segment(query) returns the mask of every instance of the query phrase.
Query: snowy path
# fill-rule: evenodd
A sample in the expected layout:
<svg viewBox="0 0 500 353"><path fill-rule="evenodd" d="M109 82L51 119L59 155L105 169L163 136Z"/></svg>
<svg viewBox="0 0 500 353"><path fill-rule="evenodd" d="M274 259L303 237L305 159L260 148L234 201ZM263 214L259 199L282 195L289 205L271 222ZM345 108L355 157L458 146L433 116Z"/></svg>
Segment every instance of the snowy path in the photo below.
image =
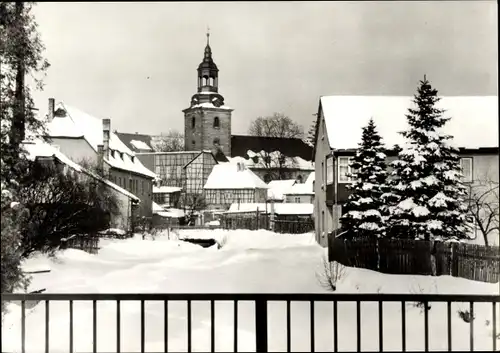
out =
<svg viewBox="0 0 500 353"><path fill-rule="evenodd" d="M325 250L316 245L311 236L276 235L265 231L229 231L214 230L209 232L193 231L180 234L201 237L228 238L223 249L209 248L205 249L192 244L159 237L155 241L138 239L102 241L99 255L91 255L75 250L63 251L54 261L41 256L28 260L29 267L49 266L52 272L33 279L32 287L47 287L47 293L222 293L251 293L266 292L311 293L325 292L316 279L316 273L321 271ZM347 274L338 287L338 293L420 293L498 294L498 284L479 283L450 277L391 276L360 269L348 269ZM106 352L116 350L116 304L112 302L97 302L97 351ZM124 301L121 305L121 351L140 351L140 303ZM68 352L69 324L68 303L50 302L50 332L51 352ZM74 323L75 351L92 351L92 302L74 302ZM169 350L178 352L187 351L186 302L170 302L169 307ZM210 303L193 301L192 342L193 351L208 351L210 347ZM163 352L163 302L146 302L146 352ZM306 351L310 348L309 325L309 303L292 303L292 351ZM233 346L233 303L216 302L216 351L231 351ZM356 326L355 303L338 303L339 350L356 350ZM269 343L271 351L286 351L286 303L269 303ZM332 303L315 303L316 351L333 350ZM384 308L384 350L401 350L401 308L399 303L385 303ZM376 303L363 303L361 307L362 338L361 350L378 350L378 308ZM238 337L240 351L255 351L254 312L253 303L240 302L239 306ZM475 349L491 350L492 339L491 305L476 304L474 325ZM44 351L44 304L39 304L27 316L27 352ZM446 304L433 303L429 314L430 336L430 349L446 349ZM20 309L13 303L2 327L2 346L5 351L19 351L20 343ZM407 304L407 350L424 350L422 309ZM453 350L469 349L469 325L458 317L457 308L468 308L468 304L454 304L452 308Z"/></svg>

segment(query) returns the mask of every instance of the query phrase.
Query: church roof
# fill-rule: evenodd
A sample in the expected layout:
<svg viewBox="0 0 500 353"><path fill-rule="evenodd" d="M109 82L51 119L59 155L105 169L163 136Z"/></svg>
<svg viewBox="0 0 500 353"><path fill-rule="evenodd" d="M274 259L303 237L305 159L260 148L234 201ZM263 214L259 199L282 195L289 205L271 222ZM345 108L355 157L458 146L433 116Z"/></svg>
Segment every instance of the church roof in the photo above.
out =
<svg viewBox="0 0 500 353"><path fill-rule="evenodd" d="M288 138L266 137L242 135L232 135L231 140L231 157L238 157L236 156L247 158L247 151L261 151L263 150L268 153L279 151L286 156L291 157L300 157L307 161L311 161L313 157L313 148L301 139L295 138Z"/></svg>

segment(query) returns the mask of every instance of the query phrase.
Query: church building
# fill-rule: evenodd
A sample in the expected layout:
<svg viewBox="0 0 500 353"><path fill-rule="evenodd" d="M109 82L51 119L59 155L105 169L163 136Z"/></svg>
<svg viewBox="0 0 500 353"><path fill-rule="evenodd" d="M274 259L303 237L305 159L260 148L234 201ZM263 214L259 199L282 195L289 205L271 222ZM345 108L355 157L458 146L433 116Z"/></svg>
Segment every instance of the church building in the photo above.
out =
<svg viewBox="0 0 500 353"><path fill-rule="evenodd" d="M215 164L227 162L243 164L267 183L274 179L295 179L302 183L314 169L312 147L300 139L263 137L231 134L232 108L226 106L223 95L219 93L219 70L212 56L209 33L202 60L197 69L197 90L190 100L189 107L183 110L184 116L184 151L176 152L154 152L153 141L161 137L141 134L117 133L124 144L134 151L145 166L156 173L165 185L182 187L184 194L195 194L203 192L202 187L205 183ZM273 165L272 159L277 152L283 157ZM284 157L290 161L282 162ZM280 172L276 173L277 168Z"/></svg>

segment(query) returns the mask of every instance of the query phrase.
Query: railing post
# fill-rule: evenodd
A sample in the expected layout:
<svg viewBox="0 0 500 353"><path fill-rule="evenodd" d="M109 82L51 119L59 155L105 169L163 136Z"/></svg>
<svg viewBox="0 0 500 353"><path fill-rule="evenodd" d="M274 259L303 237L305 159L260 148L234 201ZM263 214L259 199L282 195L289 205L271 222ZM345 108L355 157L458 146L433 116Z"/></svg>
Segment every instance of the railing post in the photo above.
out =
<svg viewBox="0 0 500 353"><path fill-rule="evenodd" d="M268 352L268 343L267 320L267 301L264 299L257 299L255 302L256 331L256 352L259 353Z"/></svg>

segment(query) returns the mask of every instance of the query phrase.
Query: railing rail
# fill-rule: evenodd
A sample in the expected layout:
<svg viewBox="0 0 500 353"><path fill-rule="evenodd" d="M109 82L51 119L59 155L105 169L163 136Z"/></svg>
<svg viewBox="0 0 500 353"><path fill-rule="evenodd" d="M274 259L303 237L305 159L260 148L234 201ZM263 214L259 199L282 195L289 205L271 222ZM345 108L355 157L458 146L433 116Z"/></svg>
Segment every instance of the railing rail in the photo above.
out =
<svg viewBox="0 0 500 353"><path fill-rule="evenodd" d="M127 293L114 294L106 293L58 294L50 293L40 294L1 294L2 301L21 301L21 333L20 344L22 353L26 353L26 301L45 301L45 352L50 352L49 330L50 310L50 301L69 301L69 352L74 352L73 305L75 301L92 301L92 326L93 352L97 352L97 301L116 301L116 352L121 352L121 333L120 329L121 317L121 303L125 301L140 301L140 352L145 352L145 301L164 301L164 351L168 352L168 333L169 301L187 301L187 351L192 352L192 301L210 301L210 322L211 352L215 352L215 301L231 301L234 306L234 352L238 352L238 303L242 301L250 301L255 303L256 352L268 352L268 302L286 302L286 340L287 352L291 351L291 302L308 302L310 306L310 351L315 352L315 302L333 302L333 351L338 353L338 315L337 308L339 302L356 302L356 350L361 352L361 302L378 302L378 352L384 352L383 335L384 320L383 311L383 302L399 302L401 306L401 333L402 343L401 352L406 352L406 302L421 302L424 309L424 351L429 352L429 303L447 303L447 350L452 351L451 304L455 302L468 303L470 315L474 317L474 303L492 303L492 351L497 350L496 313L496 303L500 302L500 295L460 295L426 294L342 294L321 293L313 294L259 293L233 294L226 293L206 294L156 293L131 294ZM474 320L470 320L470 351L474 351Z"/></svg>

